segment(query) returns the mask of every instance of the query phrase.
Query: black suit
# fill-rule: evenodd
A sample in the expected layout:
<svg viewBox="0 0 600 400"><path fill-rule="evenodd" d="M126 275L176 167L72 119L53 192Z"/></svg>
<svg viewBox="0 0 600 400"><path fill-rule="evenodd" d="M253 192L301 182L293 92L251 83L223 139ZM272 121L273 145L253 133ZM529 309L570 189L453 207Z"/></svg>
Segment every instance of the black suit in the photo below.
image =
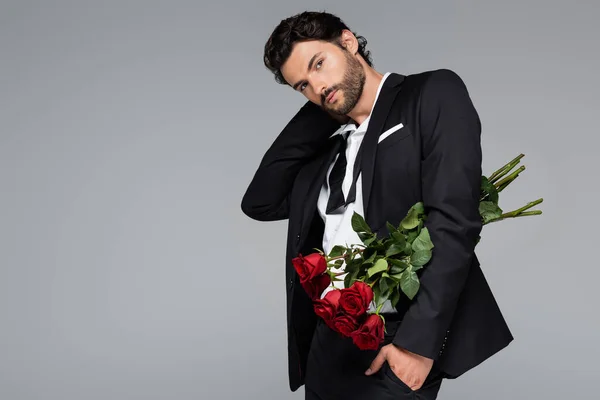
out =
<svg viewBox="0 0 600 400"><path fill-rule="evenodd" d="M435 247L430 261L419 273L421 288L412 303L399 303L397 309L404 316L393 341L398 346L433 359L450 378L457 377L507 346L513 338L481 270L473 248L482 228L479 211L482 153L480 143L481 124L463 81L453 71L443 69L405 76L393 72L383 84L363 141L364 151L361 164L365 218L370 227L381 236L387 235L386 221L397 225L415 202L423 201L428 217L426 224ZM242 209L247 216L260 221L289 219L286 262L288 349L290 387L293 392L304 383L304 368L316 321L311 302L300 284L290 260L300 253L308 254L321 247L324 224L316 209L318 194L333 156L329 136L341 125L313 103L307 102L285 127L265 154L243 198ZM378 143L379 134L400 123L405 126Z"/></svg>

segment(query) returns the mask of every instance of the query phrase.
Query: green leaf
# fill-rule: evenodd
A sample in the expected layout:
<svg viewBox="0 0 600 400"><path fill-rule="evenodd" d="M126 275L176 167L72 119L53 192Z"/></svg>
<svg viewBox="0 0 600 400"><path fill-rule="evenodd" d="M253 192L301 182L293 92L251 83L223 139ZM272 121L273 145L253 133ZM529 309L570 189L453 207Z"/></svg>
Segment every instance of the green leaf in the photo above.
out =
<svg viewBox="0 0 600 400"><path fill-rule="evenodd" d="M389 236L393 239L394 242L398 244L405 243L406 241L405 235L402 233L398 231L393 233Z"/></svg>
<svg viewBox="0 0 600 400"><path fill-rule="evenodd" d="M401 282L403 278L403 272L401 273L396 273L390 276L398 282Z"/></svg>
<svg viewBox="0 0 600 400"><path fill-rule="evenodd" d="M352 275L349 272L344 278L344 287L347 288L351 286Z"/></svg>
<svg viewBox="0 0 600 400"><path fill-rule="evenodd" d="M353 256L352 252L346 252L348 253L344 254L343 259L344 259L346 263L348 263L353 259L354 255Z"/></svg>
<svg viewBox="0 0 600 400"><path fill-rule="evenodd" d="M431 250L420 250L416 251L412 254L410 259L410 263L415 266L423 266L427 264L430 260L432 256L432 254Z"/></svg>
<svg viewBox="0 0 600 400"><path fill-rule="evenodd" d="M367 262L365 262L361 264L359 270L365 271L372 267L373 267L373 263Z"/></svg>
<svg viewBox="0 0 600 400"><path fill-rule="evenodd" d="M386 253L386 257L389 257L398 254L402 253L404 250L404 245L399 245L394 243L387 249Z"/></svg>
<svg viewBox="0 0 600 400"><path fill-rule="evenodd" d="M411 245L418 236L419 234L420 233L415 230L413 231L411 231L406 234L406 241L408 245L408 247L411 247Z"/></svg>
<svg viewBox="0 0 600 400"><path fill-rule="evenodd" d="M434 246L429 235L429 231L427 227L423 227L420 232L418 236L413 240L411 247L415 252L420 251L433 249Z"/></svg>
<svg viewBox="0 0 600 400"><path fill-rule="evenodd" d="M358 237L364 242L363 243L367 240L375 236L373 233L363 232L357 232Z"/></svg>
<svg viewBox="0 0 600 400"><path fill-rule="evenodd" d="M364 263L360 266L359 271L359 276L366 278L368 275L368 270L373 267L373 264L371 263Z"/></svg>
<svg viewBox="0 0 600 400"><path fill-rule="evenodd" d="M407 241L405 245L405 248L403 254L408 257L410 257L410 254L411 256L413 252L412 248L411 243Z"/></svg>
<svg viewBox="0 0 600 400"><path fill-rule="evenodd" d="M392 224L390 222L386 222L386 226L388 230L388 233L391 235L399 232L397 228Z"/></svg>
<svg viewBox="0 0 600 400"><path fill-rule="evenodd" d="M343 259L339 259L334 262L334 265L339 268L340 267L344 264L344 260Z"/></svg>
<svg viewBox="0 0 600 400"><path fill-rule="evenodd" d="M374 300L378 298L380 296L381 292L379 285L373 285L372 289L374 297Z"/></svg>
<svg viewBox="0 0 600 400"><path fill-rule="evenodd" d="M372 236L364 240L363 243L367 246L371 245L376 239L377 241L377 237L374 233Z"/></svg>
<svg viewBox="0 0 600 400"><path fill-rule="evenodd" d="M399 248L404 249L405 246L407 241L405 235L400 233L398 234L394 234L394 235L390 237L390 241L398 246Z"/></svg>
<svg viewBox="0 0 600 400"><path fill-rule="evenodd" d="M499 197L498 192L496 188L493 183L491 183L487 177L483 176L481 178L481 197L487 200L496 204L498 203Z"/></svg>
<svg viewBox="0 0 600 400"><path fill-rule="evenodd" d="M405 251L406 245L407 242L405 237L404 234L399 234L397 235L395 234L389 238L390 242L394 245L394 248L390 250L392 246L390 245L386 251L390 251L394 254L390 254L390 256L399 254Z"/></svg>
<svg viewBox="0 0 600 400"><path fill-rule="evenodd" d="M365 232L372 233L371 229L370 228L363 217L359 214L355 212L354 212L352 217L351 220L352 227L355 232Z"/></svg>
<svg viewBox="0 0 600 400"><path fill-rule="evenodd" d="M417 209L413 207L409 211L405 217L401 222L400 226L405 229L408 230L413 229L417 227L419 223L418 213Z"/></svg>
<svg viewBox="0 0 600 400"><path fill-rule="evenodd" d="M388 270L387 269L388 264L386 260L387 259L381 258L377 260L377 262L372 267L368 269L367 274L368 277L371 277L376 274L380 272Z"/></svg>
<svg viewBox="0 0 600 400"><path fill-rule="evenodd" d="M346 265L344 269L347 272L351 272L358 271L363 263L363 260L360 258L354 258L346 260Z"/></svg>
<svg viewBox="0 0 600 400"><path fill-rule="evenodd" d="M380 280L379 279L379 283L382 293L385 292L390 289L390 282L386 278L382 276Z"/></svg>
<svg viewBox="0 0 600 400"><path fill-rule="evenodd" d="M402 272L409 267L409 266L410 265L403 261L395 259L390 258L388 261L391 265L390 272L390 274L397 274Z"/></svg>
<svg viewBox="0 0 600 400"><path fill-rule="evenodd" d="M345 288L349 288L354 282L356 279L358 274L358 270L355 271L351 273L347 273L345 277L344 278L344 286Z"/></svg>
<svg viewBox="0 0 600 400"><path fill-rule="evenodd" d="M417 202L410 208L416 211L418 215L424 215L425 211L424 204L423 202Z"/></svg>
<svg viewBox="0 0 600 400"><path fill-rule="evenodd" d="M382 290L381 288L381 284L377 284L373 286L374 300L376 307L380 306L381 305L387 300L394 289L389 288L386 290Z"/></svg>
<svg viewBox="0 0 600 400"><path fill-rule="evenodd" d="M395 307L400 299L400 291L395 288L394 288L390 299L392 306Z"/></svg>
<svg viewBox="0 0 600 400"><path fill-rule="evenodd" d="M370 263L372 264L375 260L377 254L374 250L369 256L369 257L364 260L365 263ZM367 257L366 256L367 252L366 249L363 253L363 256Z"/></svg>
<svg viewBox="0 0 600 400"><path fill-rule="evenodd" d="M400 285L401 289L411 301L415 296L419 290L420 284L417 274L410 268L403 272L403 276Z"/></svg>
<svg viewBox="0 0 600 400"><path fill-rule="evenodd" d="M329 257L335 257L343 255L345 253L346 249L345 247L340 245L335 245L331 250L329 254Z"/></svg>
<svg viewBox="0 0 600 400"><path fill-rule="evenodd" d="M502 210L496 203L489 201L481 201L479 204L479 212L482 218L484 223L490 222L492 220L499 218L502 214Z"/></svg>

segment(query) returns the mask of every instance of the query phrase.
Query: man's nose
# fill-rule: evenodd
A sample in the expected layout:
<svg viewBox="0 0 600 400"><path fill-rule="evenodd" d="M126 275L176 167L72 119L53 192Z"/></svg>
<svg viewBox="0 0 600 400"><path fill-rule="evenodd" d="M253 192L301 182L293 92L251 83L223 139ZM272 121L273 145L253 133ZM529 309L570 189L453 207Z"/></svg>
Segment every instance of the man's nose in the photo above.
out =
<svg viewBox="0 0 600 400"><path fill-rule="evenodd" d="M324 97L327 91L328 86L323 82L315 82L315 86L313 87L317 88L316 94L317 93L320 97Z"/></svg>
<svg viewBox="0 0 600 400"><path fill-rule="evenodd" d="M328 86L324 84L323 83L320 87L320 92L321 96L325 96L327 93Z"/></svg>

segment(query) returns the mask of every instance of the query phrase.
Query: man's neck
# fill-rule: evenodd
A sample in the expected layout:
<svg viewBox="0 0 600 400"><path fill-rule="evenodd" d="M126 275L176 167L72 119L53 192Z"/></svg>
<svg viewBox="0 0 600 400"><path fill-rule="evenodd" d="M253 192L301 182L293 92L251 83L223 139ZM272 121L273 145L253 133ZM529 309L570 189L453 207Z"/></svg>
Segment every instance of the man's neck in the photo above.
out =
<svg viewBox="0 0 600 400"><path fill-rule="evenodd" d="M366 72L365 83L362 95L353 110L347 115L359 125L362 124L371 113L375 100L379 86L384 75L371 68L366 68L365 74Z"/></svg>

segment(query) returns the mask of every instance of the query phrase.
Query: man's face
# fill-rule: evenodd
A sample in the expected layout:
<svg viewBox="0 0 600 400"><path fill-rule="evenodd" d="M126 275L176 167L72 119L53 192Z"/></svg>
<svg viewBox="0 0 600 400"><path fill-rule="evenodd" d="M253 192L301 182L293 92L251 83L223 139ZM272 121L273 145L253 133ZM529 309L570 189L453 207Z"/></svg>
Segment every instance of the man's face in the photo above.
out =
<svg viewBox="0 0 600 400"><path fill-rule="evenodd" d="M334 44L321 41L308 41L295 44L290 57L282 67L281 71L284 77L294 90L298 91L314 103L335 114L346 115L355 107L362 94L365 80L365 72L362 65L354 55Z"/></svg>

